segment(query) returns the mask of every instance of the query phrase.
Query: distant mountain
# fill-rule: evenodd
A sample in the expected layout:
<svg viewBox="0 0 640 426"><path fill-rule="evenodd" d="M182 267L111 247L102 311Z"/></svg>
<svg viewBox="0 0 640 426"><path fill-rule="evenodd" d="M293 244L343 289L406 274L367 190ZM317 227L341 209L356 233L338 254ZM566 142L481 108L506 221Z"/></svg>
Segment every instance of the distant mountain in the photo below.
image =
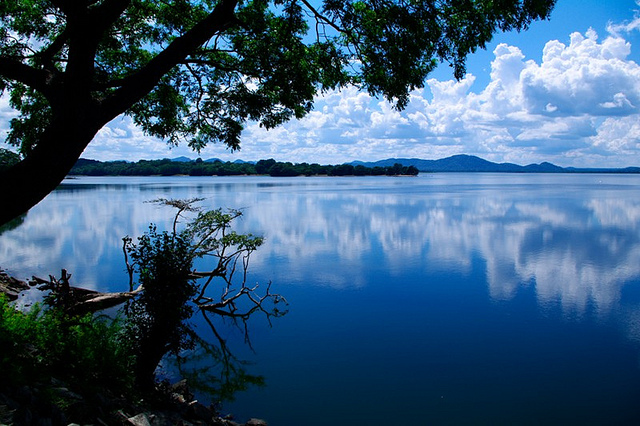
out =
<svg viewBox="0 0 640 426"><path fill-rule="evenodd" d="M238 164L254 164L257 162L253 161L246 161L239 159L235 160L231 163ZM203 161L206 163L210 163L221 162L225 163L227 161L224 161L218 158L211 158Z"/></svg>
<svg viewBox="0 0 640 426"><path fill-rule="evenodd" d="M414 166L421 172L495 172L518 173L640 173L640 167L614 168L587 168L561 167L548 162L544 162L537 164L521 165L510 163L494 163L473 155L456 155L437 160L426 160L414 158L391 158L373 162L354 161L346 164L355 166L360 165L371 168L376 167L390 167L397 163L405 167ZM170 159L174 162L193 162L194 160L185 156ZM239 159L232 162L236 164L256 164L256 161L244 161ZM206 163L225 162L217 158L211 158L203 161Z"/></svg>
<svg viewBox="0 0 640 426"><path fill-rule="evenodd" d="M174 158L170 159L170 161L175 162L194 162L195 160L185 156L181 156ZM208 163L223 162L223 163L227 162L217 158L208 158L210 159L203 160L203 162ZM240 159L236 159L231 163L238 164L246 164L244 163L254 164L257 162L253 161L245 161Z"/></svg>
<svg viewBox="0 0 640 426"><path fill-rule="evenodd" d="M176 162L189 162L194 161L190 158L185 156L180 156L182 157L179 157L171 159L171 161Z"/></svg>
<svg viewBox="0 0 640 426"><path fill-rule="evenodd" d="M597 168L565 168L546 162L538 164L531 164L524 166L511 163L494 163L475 156L467 155L455 155L450 157L437 160L431 160L394 158L371 162L354 161L348 164L357 165L362 165L366 167L386 167L391 166L396 163L406 166L415 166L421 172L498 172L521 173L640 173L640 168L636 167L630 167L621 169Z"/></svg>

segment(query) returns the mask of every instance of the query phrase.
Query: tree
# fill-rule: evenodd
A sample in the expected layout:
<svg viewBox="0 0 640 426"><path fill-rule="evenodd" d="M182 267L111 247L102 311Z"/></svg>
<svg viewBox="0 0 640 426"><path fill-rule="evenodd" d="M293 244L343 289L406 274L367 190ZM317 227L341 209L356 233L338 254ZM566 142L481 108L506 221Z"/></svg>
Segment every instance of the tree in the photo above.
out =
<svg viewBox="0 0 640 426"><path fill-rule="evenodd" d="M343 165L338 165L334 167L330 175L335 176L350 176L354 175L355 171L354 166L349 164L341 164Z"/></svg>
<svg viewBox="0 0 640 426"><path fill-rule="evenodd" d="M277 163L274 159L269 159L267 160L260 160L256 163L255 167L256 169L256 173L261 174L268 174L271 167Z"/></svg>
<svg viewBox="0 0 640 426"><path fill-rule="evenodd" d="M298 176L301 174L291 162L277 162L270 167L268 171L269 175L273 177L291 177Z"/></svg>
<svg viewBox="0 0 640 426"><path fill-rule="evenodd" d="M249 333L246 322L253 312L262 311L268 319L286 314L286 310L279 307L288 304L282 296L270 292L270 282L262 295L257 294L258 284L250 288L247 284L247 273L250 255L263 244L263 237L247 234L239 234L232 229L233 221L243 215L241 211L220 209L203 211L194 204L203 200L197 198L188 200L158 199L153 202L177 209L171 231L159 232L154 225L150 225L149 231L135 241L128 236L123 239L123 248L129 279L130 291L136 278L139 285L134 298L126 307L126 336L135 356L133 367L136 384L141 390L152 390L155 383L155 371L162 358L169 353L176 355L186 349L192 349L195 343L206 344L187 323L197 306L211 327L220 344L220 349L227 361L231 356L224 341L205 314L209 312L244 324L245 333ZM193 262L198 259L206 259L206 265L213 267L207 271L195 271ZM218 296L212 296L208 290L218 285Z"/></svg>
<svg viewBox="0 0 640 426"><path fill-rule="evenodd" d="M7 142L19 148L23 161L0 173L0 192L6 201L0 211L0 225L30 209L60 183L102 126L124 113L148 134L166 139L170 145L184 141L197 152L209 143L220 141L233 150L238 149L243 126L249 119L269 128L310 112L315 94L352 83L373 95L385 97L399 108L406 106L411 90L422 86L427 75L443 60L451 65L457 78L464 76L466 55L487 43L497 30L525 29L533 20L547 18L555 0L439 0L325 0L321 3L309 0L104 0L3 0L0 4L0 88L19 115L12 120Z"/></svg>

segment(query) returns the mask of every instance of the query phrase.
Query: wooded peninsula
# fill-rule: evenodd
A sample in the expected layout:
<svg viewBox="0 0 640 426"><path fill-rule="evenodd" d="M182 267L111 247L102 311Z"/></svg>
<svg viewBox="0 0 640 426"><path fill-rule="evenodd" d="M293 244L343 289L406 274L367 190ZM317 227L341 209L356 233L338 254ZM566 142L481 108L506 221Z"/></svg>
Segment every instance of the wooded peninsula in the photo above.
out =
<svg viewBox="0 0 640 426"><path fill-rule="evenodd" d="M89 159L79 159L68 175L103 176L173 176L178 175L201 176L263 175L282 177L293 176L383 176L418 175L419 171L416 166L404 166L399 163L389 166L381 166L369 167L362 165L343 164L339 165L325 165L304 163L278 162L272 159L262 160L255 163L243 162L224 162L217 160L211 162L198 159L194 161L175 161L170 159L154 160L140 160L136 162L118 161L103 162Z"/></svg>

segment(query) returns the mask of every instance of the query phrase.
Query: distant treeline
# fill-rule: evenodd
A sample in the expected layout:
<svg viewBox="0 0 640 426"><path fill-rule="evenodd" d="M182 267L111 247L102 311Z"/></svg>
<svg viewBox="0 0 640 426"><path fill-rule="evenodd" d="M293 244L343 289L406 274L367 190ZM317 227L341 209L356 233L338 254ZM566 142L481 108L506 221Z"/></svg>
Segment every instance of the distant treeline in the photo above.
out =
<svg viewBox="0 0 640 426"><path fill-rule="evenodd" d="M303 163L278 162L272 159L261 160L256 163L241 163L216 161L208 162L198 159L194 161L173 161L169 159L157 160L141 160L137 162L116 161L104 162L86 159L79 159L71 171L69 175L106 176L151 176L155 175L166 176L180 175L201 176L259 175L281 176L316 176L320 175L335 176L382 176L417 175L420 171L414 166L404 166L398 163L385 167L380 166L370 167L346 164L336 165L326 165Z"/></svg>

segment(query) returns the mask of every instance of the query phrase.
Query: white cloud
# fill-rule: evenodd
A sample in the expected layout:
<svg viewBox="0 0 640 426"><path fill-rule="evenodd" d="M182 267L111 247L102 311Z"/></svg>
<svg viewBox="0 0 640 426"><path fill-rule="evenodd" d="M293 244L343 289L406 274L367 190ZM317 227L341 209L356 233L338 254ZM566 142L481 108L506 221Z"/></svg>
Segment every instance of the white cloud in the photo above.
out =
<svg viewBox="0 0 640 426"><path fill-rule="evenodd" d="M429 79L425 89L414 92L406 110L401 112L354 89L331 93L318 99L319 110L303 120L285 125L291 134L305 134L316 139L305 153L299 149L299 143L288 150L278 151L282 158L292 158L300 155L297 161L310 161L302 155L316 152L315 161L335 162L362 159L373 160L395 156L433 158L460 153L474 154L496 161L512 161L516 158L520 163L550 161L565 165L585 166L596 165L620 166L640 164L639 140L636 128L640 117L640 66L628 58L631 51L630 43L613 32L601 41L594 30L590 29L585 34L573 33L568 45L556 40L549 41L545 46L540 64L527 59L518 47L500 44L494 49L495 59L491 62L490 82L480 90L472 91L476 78L470 74L460 81ZM250 131L251 139L277 141L269 137L267 132L256 128ZM318 148L325 143L342 145L339 152L323 150Z"/></svg>
<svg viewBox="0 0 640 426"><path fill-rule="evenodd" d="M568 47L557 41L550 41L544 49L542 64L538 65L531 61L520 77L527 110L533 114L560 116L574 116L582 114L596 115L620 115L637 114L640 98L640 66L625 59L630 53L630 45L624 39L609 37L601 43L597 43L597 36L594 31L589 30L586 37L578 33L571 34L571 42Z"/></svg>
<svg viewBox="0 0 640 426"><path fill-rule="evenodd" d="M610 117L605 120L598 126L596 135L591 138L593 145L592 149L600 149L604 153L618 153L622 155L637 155L638 150L640 150L640 121L637 116L628 116L623 118Z"/></svg>
<svg viewBox="0 0 640 426"><path fill-rule="evenodd" d="M82 155L86 158L95 158L103 160L136 160L142 158L160 158L173 156L167 144L155 138L145 135L143 131L135 126L129 117L122 116L113 120L100 130L94 139Z"/></svg>
<svg viewBox="0 0 640 426"><path fill-rule="evenodd" d="M625 22L617 23L609 22L607 26L607 31L613 35L617 37L624 37L625 34L631 33L635 31L640 31L640 11L636 10L633 19ZM640 8L640 0L636 0L636 5Z"/></svg>

